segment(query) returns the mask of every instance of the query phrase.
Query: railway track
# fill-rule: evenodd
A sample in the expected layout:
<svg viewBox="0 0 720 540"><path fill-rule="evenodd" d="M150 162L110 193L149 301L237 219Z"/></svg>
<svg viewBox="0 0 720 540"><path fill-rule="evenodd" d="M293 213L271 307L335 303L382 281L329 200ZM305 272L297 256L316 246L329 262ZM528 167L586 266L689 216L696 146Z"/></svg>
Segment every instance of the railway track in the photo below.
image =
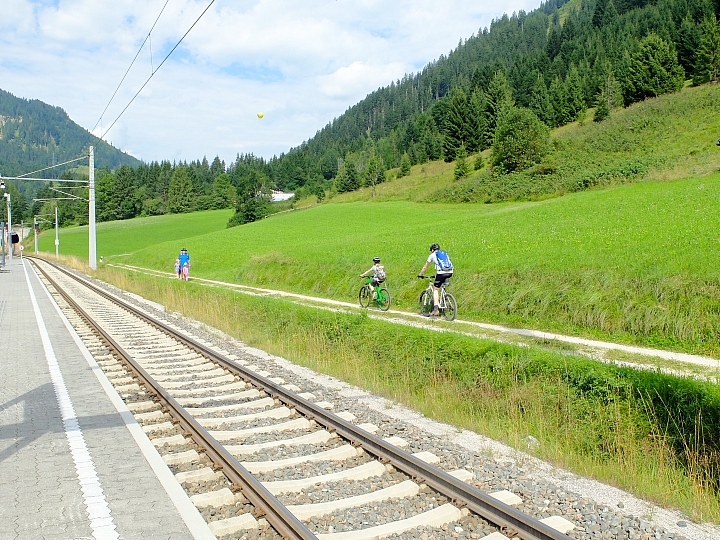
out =
<svg viewBox="0 0 720 540"><path fill-rule="evenodd" d="M334 406L282 379L150 315L63 268L43 260L32 259L39 274L103 370L218 537L316 538L338 540L396 536L406 538L456 538L467 529L477 531L467 537L494 540L511 537L533 540L563 540L573 524L555 515L540 521L512 507L517 497L507 492L487 494L468 484L473 473L460 469L446 472L432 465L439 459L429 452L406 452L407 442L398 437L381 438L374 435L378 426L356 423L352 410L333 412ZM394 511L373 523L365 517L383 501L391 501Z"/></svg>

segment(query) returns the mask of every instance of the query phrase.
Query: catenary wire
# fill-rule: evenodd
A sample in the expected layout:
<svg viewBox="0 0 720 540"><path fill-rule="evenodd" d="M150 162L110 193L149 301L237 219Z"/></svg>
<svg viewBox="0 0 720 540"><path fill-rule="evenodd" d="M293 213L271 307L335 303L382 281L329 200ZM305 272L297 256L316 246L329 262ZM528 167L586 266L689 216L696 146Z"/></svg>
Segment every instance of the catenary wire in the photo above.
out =
<svg viewBox="0 0 720 540"><path fill-rule="evenodd" d="M152 26L129 66L101 114L100 117L91 131L94 131L100 123L105 113L109 107L134 64L145 45L151 37L151 34L170 0L166 0L166 1Z"/></svg>
<svg viewBox="0 0 720 540"><path fill-rule="evenodd" d="M88 133L99 142L106 142L102 139L110 130L129 107L152 78L181 43L198 22L215 2L215 0L211 1L190 27L158 66L151 74L145 82L104 133L102 133L99 137L91 132ZM19 176L27 176L39 172L84 159L88 156L84 155L80 157L24 174ZM154 27L163 11L169 0L167 0L153 26ZM122 79L108 105L109 106L117 91L122 83ZM142 48L142 45L133 61L134 62ZM104 110L98 122L98 124L101 120L105 112ZM127 76L127 71L123 79ZM94 128L97 127L97 123Z"/></svg>
<svg viewBox="0 0 720 540"><path fill-rule="evenodd" d="M34 171L22 174L16 177L19 178L27 176L63 165L84 159L88 157L86 153L85 155L60 163L56 164Z"/></svg>
<svg viewBox="0 0 720 540"><path fill-rule="evenodd" d="M99 138L102 139L112 128L141 92L157 72L182 42L189 33L204 15L215 2L215 0L212 0L191 26L153 72L151 74L145 82L108 128Z"/></svg>

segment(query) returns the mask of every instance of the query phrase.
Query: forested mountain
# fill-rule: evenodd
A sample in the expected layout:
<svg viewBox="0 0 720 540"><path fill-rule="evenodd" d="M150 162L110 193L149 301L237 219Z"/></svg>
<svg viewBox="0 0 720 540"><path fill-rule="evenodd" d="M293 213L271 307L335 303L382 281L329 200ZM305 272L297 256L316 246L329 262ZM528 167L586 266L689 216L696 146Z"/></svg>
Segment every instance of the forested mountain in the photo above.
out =
<svg viewBox="0 0 720 540"><path fill-rule="evenodd" d="M229 165L217 159L175 163L166 162L135 165L118 156L112 161L110 147L102 145L97 155L97 215L99 220L126 219L130 217L236 206L236 212L229 226L252 221L266 214L270 188L296 192L299 197L315 194L320 201L329 193L350 191L387 180L389 169L399 167L398 175L407 174L411 165L439 159L456 162L456 179L468 175L467 155L492 147L488 173L498 185L515 182L513 175L536 164L541 169L532 174L532 182L544 182L552 166L543 167L541 160L553 151L547 129L583 119L588 108L597 107L592 119L600 122L616 109L645 99L681 89L689 80L696 85L718 80L720 73L720 0L550 0L531 12L505 15L422 69L368 95L301 145L267 161L252 154L240 155ZM70 122L62 110L0 93L1 134L0 143L0 174L10 174L14 162L1 156L17 156L21 146L34 163L49 164L54 150L57 161L77 156L88 134ZM60 201L61 220L67 224L87 221L87 204ZM49 209L38 203L22 211L37 214ZM550 192L532 188L532 193Z"/></svg>
<svg viewBox="0 0 720 540"><path fill-rule="evenodd" d="M95 146L95 166L114 169L123 164L134 166L140 165L140 161L104 142L100 141L86 130L71 120L63 109L49 105L41 101L18 98L7 92L0 89L0 175L9 176L22 174L72 159L86 153L90 143ZM59 175L64 169L58 168L47 174ZM74 168L78 164L71 164L66 168Z"/></svg>
<svg viewBox="0 0 720 540"><path fill-rule="evenodd" d="M449 161L463 142L469 151L486 148L492 143L498 110L508 103L532 109L550 128L571 122L602 100L610 107L622 106L679 88L687 77L697 84L718 79L720 36L716 16L720 9L720 0L549 0L531 13L519 12L499 19L467 40L461 40L457 48L418 72L375 91L318 132L313 138L270 162L277 186L290 190L321 184L336 176L340 165L348 160L359 174L373 155L387 168L399 166L405 153L412 164L443 157Z"/></svg>

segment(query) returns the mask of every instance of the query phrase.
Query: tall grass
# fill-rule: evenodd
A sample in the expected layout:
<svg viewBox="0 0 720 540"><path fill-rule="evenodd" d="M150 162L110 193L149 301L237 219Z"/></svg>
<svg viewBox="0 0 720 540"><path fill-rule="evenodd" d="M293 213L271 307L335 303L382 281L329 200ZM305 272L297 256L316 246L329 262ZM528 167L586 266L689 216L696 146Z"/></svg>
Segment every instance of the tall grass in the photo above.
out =
<svg viewBox="0 0 720 540"><path fill-rule="evenodd" d="M717 496L720 458L720 388L707 383L599 364L583 358L385 323L360 315L327 312L274 299L247 296L220 289L214 291L197 285L104 269L97 274L120 287L164 304L169 311L180 311L253 345L408 405L433 418L473 430L530 452L579 473L609 482L659 504L681 508L696 520L720 521L720 500ZM538 448L527 448L524 440L530 434L541 442Z"/></svg>

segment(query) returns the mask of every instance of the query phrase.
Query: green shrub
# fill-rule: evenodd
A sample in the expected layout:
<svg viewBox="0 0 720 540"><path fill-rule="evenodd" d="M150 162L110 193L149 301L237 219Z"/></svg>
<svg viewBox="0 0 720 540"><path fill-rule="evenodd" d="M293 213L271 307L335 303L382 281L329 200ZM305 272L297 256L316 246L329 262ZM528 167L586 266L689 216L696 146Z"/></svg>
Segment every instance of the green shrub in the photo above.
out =
<svg viewBox="0 0 720 540"><path fill-rule="evenodd" d="M551 147L548 127L529 109L512 107L503 114L496 129L494 142L492 146L491 164L501 172L518 172L528 168L541 160L549 151Z"/></svg>

